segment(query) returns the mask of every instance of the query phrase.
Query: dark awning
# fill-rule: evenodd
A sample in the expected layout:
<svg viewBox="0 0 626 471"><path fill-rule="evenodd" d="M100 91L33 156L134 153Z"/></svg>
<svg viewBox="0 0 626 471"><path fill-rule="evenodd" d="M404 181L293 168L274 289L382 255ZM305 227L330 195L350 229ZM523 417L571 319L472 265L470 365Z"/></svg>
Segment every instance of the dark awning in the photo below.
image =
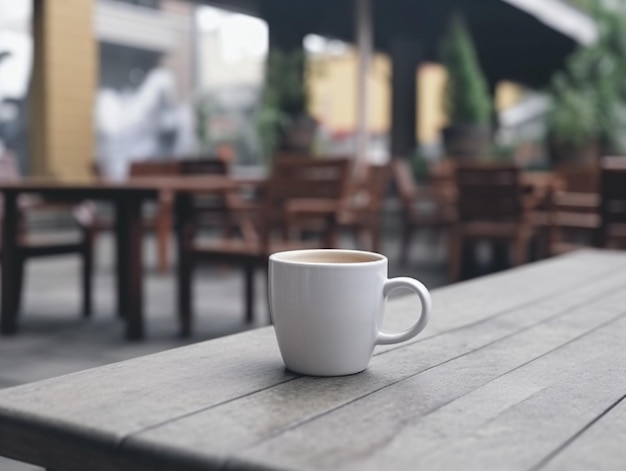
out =
<svg viewBox="0 0 626 471"><path fill-rule="evenodd" d="M388 51L393 39L399 36L412 39L421 46L426 60L437 60L439 44L450 14L456 10L464 13L476 44L481 62L490 82L508 79L536 87L546 85L553 71L562 66L564 58L580 44L594 42L596 33L593 21L582 13L556 0L375 0L373 14L374 43L377 50ZM354 0L204 0L208 4L243 11L260 16L267 20L272 28L296 34L319 34L352 42L354 37Z"/></svg>

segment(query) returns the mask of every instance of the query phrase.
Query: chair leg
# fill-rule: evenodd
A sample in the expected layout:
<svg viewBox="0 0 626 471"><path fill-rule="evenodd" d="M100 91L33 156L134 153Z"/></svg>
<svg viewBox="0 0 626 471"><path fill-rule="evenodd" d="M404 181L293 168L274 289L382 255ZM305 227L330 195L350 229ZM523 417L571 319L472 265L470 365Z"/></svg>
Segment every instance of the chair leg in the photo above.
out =
<svg viewBox="0 0 626 471"><path fill-rule="evenodd" d="M263 274L265 290L265 296L268 315L268 320L270 325L274 324L271 312L270 301L270 297L269 274L269 258L263 266Z"/></svg>
<svg viewBox="0 0 626 471"><path fill-rule="evenodd" d="M357 242L357 248L360 250L370 250L370 240L367 227L365 226L355 226L355 238Z"/></svg>
<svg viewBox="0 0 626 471"><path fill-rule="evenodd" d="M171 216L165 207L164 209L160 209L160 213L157 218L156 225L156 235L158 266L159 273L166 274L169 270L169 239L172 227Z"/></svg>
<svg viewBox="0 0 626 471"><path fill-rule="evenodd" d="M252 263L246 263L244 266L244 288L245 310L245 318L247 323L252 323L254 319L254 285L255 265Z"/></svg>
<svg viewBox="0 0 626 471"><path fill-rule="evenodd" d="M404 224L402 234L399 258L400 265L403 267L407 267L409 260L409 255L410 245L413 229L413 228L408 222Z"/></svg>
<svg viewBox="0 0 626 471"><path fill-rule="evenodd" d="M381 228L374 225L374 226L370 228L371 234L372 247L372 251L377 253L381 253L382 248L381 243Z"/></svg>
<svg viewBox="0 0 626 471"><path fill-rule="evenodd" d="M455 282L459 280L461 276L461 267L463 263L463 240L460 234L457 230L450 230L450 238L449 259L448 261L450 281Z"/></svg>
<svg viewBox="0 0 626 471"><path fill-rule="evenodd" d="M82 256L82 315L87 318L91 316L93 308L93 267L94 245L94 238L95 232L92 230L87 230L84 237L85 237L84 246Z"/></svg>
<svg viewBox="0 0 626 471"><path fill-rule="evenodd" d="M179 331L181 337L187 337L191 335L192 327L192 301L193 297L192 280L194 265L191 261L188 254L184 254L181 258L179 254L179 264L177 276L178 288Z"/></svg>
<svg viewBox="0 0 626 471"><path fill-rule="evenodd" d="M14 289L15 287L14 298L15 307L14 311L18 316L21 308L21 304L23 296L23 289L25 273L25 265L26 261L23 257L19 257L18 262L16 265L15 280Z"/></svg>
<svg viewBox="0 0 626 471"><path fill-rule="evenodd" d="M528 261L528 245L529 241L528 238L523 237L519 237L514 240L512 258L511 262L512 266L520 266Z"/></svg>

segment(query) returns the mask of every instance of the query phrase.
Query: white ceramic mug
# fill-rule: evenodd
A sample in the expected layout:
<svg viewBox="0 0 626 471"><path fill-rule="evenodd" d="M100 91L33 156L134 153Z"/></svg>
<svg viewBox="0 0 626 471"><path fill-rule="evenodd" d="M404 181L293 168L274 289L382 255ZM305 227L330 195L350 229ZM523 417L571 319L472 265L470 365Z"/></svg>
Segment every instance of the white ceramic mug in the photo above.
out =
<svg viewBox="0 0 626 471"><path fill-rule="evenodd" d="M269 292L271 313L281 354L287 368L293 372L316 376L337 376L357 373L366 369L376 345L398 343L414 337L423 330L428 321L431 308L431 297L425 286L417 280L406 277L387 279L388 262L385 256L376 253L348 250L319 249L315 250L300 250L276 253L269 257ZM412 289L421 300L421 312L415 324L405 331L397 333L381 332L385 301L391 291L400 287Z"/></svg>

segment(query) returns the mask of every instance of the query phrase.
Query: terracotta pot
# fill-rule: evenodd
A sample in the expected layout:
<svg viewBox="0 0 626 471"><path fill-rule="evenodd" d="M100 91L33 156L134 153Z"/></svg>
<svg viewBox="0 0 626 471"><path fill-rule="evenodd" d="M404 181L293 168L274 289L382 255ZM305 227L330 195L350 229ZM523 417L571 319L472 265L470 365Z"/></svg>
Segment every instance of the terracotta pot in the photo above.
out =
<svg viewBox="0 0 626 471"><path fill-rule="evenodd" d="M574 147L556 142L551 138L548 142L548 149L551 162L555 166L575 164L576 165L594 165L598 161L600 154L600 147L598 143L594 141L581 148Z"/></svg>
<svg viewBox="0 0 626 471"><path fill-rule="evenodd" d="M443 129L443 139L446 156L457 159L477 160L487 158L490 152L492 144L492 132L490 127L481 125L454 125Z"/></svg>
<svg viewBox="0 0 626 471"><path fill-rule="evenodd" d="M283 129L280 150L304 152L310 152L312 148L317 128L317 122L311 117L307 115L304 115L292 120L292 122Z"/></svg>

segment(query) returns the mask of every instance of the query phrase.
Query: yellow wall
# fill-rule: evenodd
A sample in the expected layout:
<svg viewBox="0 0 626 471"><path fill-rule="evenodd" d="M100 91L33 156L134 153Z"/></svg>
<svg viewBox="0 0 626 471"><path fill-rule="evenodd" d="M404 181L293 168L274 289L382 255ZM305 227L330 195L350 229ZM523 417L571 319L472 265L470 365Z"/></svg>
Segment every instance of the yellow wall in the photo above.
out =
<svg viewBox="0 0 626 471"><path fill-rule="evenodd" d="M336 132L351 132L355 129L356 115L356 91L358 62L354 50L344 55L332 57L312 57L309 62L309 74L308 79L310 99L310 110L313 115ZM370 103L371 111L369 123L369 127L372 132L386 132L389 127L390 90L388 81L390 76L390 62L384 54L376 54L373 59L370 76Z"/></svg>
<svg viewBox="0 0 626 471"><path fill-rule="evenodd" d="M36 175L59 176L83 176L89 173L93 157L94 128L92 118L96 82L97 50L92 25L92 14L93 0L36 0L34 18L35 53L33 75L33 107L30 122L32 156L31 173Z"/></svg>
<svg viewBox="0 0 626 471"><path fill-rule="evenodd" d="M503 81L498 84L496 92L496 109L499 111L503 111L516 105L522 97L523 92L523 88L519 85L513 82Z"/></svg>
<svg viewBox="0 0 626 471"><path fill-rule="evenodd" d="M357 56L352 52L334 57L313 57L310 61L309 84L311 113L335 132L353 132L356 125L356 90ZM416 79L418 111L416 135L421 143L431 143L439 140L441 129L447 125L447 119L443 107L443 96L447 74L443 66L433 63L424 63L416 72ZM370 128L372 132L386 133L390 129L391 65L388 57L382 54L376 54L372 64L371 83L371 105ZM522 94L521 87L511 82L503 82L498 85L496 93L496 110L502 111L518 103Z"/></svg>
<svg viewBox="0 0 626 471"><path fill-rule="evenodd" d="M440 130L447 125L447 118L444 111L442 99L447 75L445 68L437 64L432 63L422 64L418 71L418 91L417 93L419 108L418 107L417 132L419 142L426 144L438 140L440 135Z"/></svg>

